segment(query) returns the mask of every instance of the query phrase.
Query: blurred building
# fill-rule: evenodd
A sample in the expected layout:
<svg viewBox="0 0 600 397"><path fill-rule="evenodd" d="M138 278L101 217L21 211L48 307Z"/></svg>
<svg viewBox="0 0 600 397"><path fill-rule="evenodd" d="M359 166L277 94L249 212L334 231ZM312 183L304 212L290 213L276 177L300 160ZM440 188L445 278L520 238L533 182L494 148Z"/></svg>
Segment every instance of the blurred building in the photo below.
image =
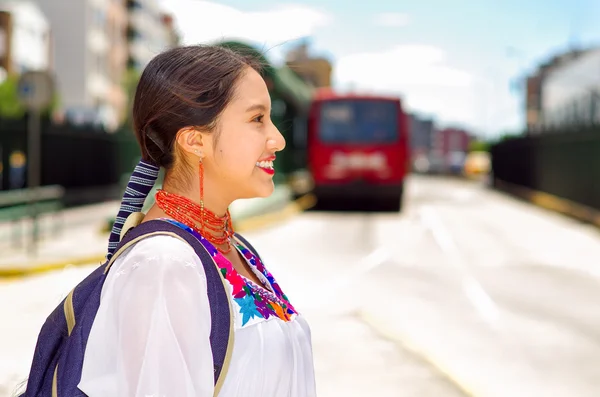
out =
<svg viewBox="0 0 600 397"><path fill-rule="evenodd" d="M126 0L128 15L128 25L127 29L128 47L128 66L138 70L142 70L154 56L160 52L178 45L179 39L175 29L173 17L164 13L159 6L157 0Z"/></svg>
<svg viewBox="0 0 600 397"><path fill-rule="evenodd" d="M543 79L543 72L539 72L531 76L529 76L526 81L526 98L525 102L526 110L526 120L527 130L531 131L541 124L541 104L542 100L541 94Z"/></svg>
<svg viewBox="0 0 600 397"><path fill-rule="evenodd" d="M76 122L89 122L101 124L110 129L117 127L123 115L127 102L122 82L127 60L127 48L126 31L128 18L124 0L37 0L43 12L49 19L53 34L53 48L54 70L61 102L66 118Z"/></svg>
<svg viewBox="0 0 600 397"><path fill-rule="evenodd" d="M37 4L31 1L20 0L4 1L0 0L0 81L4 79L7 74L19 74L29 70L48 70L51 63L51 35L49 22Z"/></svg>
<svg viewBox="0 0 600 397"><path fill-rule="evenodd" d="M305 81L317 88L330 87L331 83L332 65L327 59L319 57L311 57L308 52L308 43L303 43L296 48L290 51L286 56L286 65L291 69Z"/></svg>
<svg viewBox="0 0 600 397"><path fill-rule="evenodd" d="M449 173L458 173L462 172L467 154L468 153L472 137L466 130L458 128L446 128L434 131L432 137L432 146L430 158L431 164L431 170L434 172Z"/></svg>
<svg viewBox="0 0 600 397"><path fill-rule="evenodd" d="M600 48L589 50L572 60L552 69L546 76L543 83L541 110L542 122L546 127L560 127L566 125L600 123Z"/></svg>
<svg viewBox="0 0 600 397"><path fill-rule="evenodd" d="M164 13L161 15L163 30L164 28L164 33L166 37L167 47L172 48L180 45L181 38L176 28L174 18L171 14Z"/></svg>
<svg viewBox="0 0 600 397"><path fill-rule="evenodd" d="M411 157L413 170L420 173L437 173L446 174L450 173L455 174L462 173L466 158L473 138L467 130L459 128L438 128L433 119L422 117L415 114L410 114L409 120Z"/></svg>
<svg viewBox="0 0 600 397"><path fill-rule="evenodd" d="M526 87L526 118L527 128L530 133L540 130L549 125L556 125L564 122L572 118L573 109L577 107L576 102L590 102L585 97L590 95L582 92L598 83L593 82L598 79L599 71L597 63L594 59L598 59L597 50L591 49L573 49L554 56L538 68L535 73L527 78ZM572 84L574 86L564 89Z"/></svg>
<svg viewBox="0 0 600 397"><path fill-rule="evenodd" d="M418 172L427 172L430 170L431 164L430 156L432 147L432 139L435 129L434 121L432 119L422 118L415 114L410 114L409 126L410 130L409 140L410 144L413 169Z"/></svg>

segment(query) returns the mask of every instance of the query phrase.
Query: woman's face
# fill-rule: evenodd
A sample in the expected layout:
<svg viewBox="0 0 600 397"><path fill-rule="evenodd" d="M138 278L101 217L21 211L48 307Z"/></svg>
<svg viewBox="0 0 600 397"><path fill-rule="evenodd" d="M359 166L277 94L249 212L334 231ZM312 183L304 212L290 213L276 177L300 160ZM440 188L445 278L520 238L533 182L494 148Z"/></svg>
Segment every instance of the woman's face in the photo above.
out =
<svg viewBox="0 0 600 397"><path fill-rule="evenodd" d="M273 176L275 171L272 164L276 152L285 148L285 139L270 119L271 103L269 92L263 78L253 69L247 68L245 73L240 77L234 90L232 99L219 118L215 134L206 135L209 141L204 146L213 148L204 160L205 178L222 196L232 201L241 198L266 197L274 191Z"/></svg>

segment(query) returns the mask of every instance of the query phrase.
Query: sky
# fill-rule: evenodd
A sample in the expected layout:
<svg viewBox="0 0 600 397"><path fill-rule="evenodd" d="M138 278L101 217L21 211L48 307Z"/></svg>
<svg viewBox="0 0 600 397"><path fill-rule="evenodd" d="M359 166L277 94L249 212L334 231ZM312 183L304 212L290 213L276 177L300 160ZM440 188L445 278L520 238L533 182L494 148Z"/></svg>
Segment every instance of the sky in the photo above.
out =
<svg viewBox="0 0 600 397"><path fill-rule="evenodd" d="M347 0L311 0L290 2L267 0L224 0L217 2L190 0L159 0L163 8L173 14L184 44L208 43L226 39L243 40L263 51L272 63L280 65L286 52L302 40L308 40L311 54L328 58L333 63L333 82L334 88L399 95L408 111L433 118L440 127L461 126L483 137L492 138L502 133L521 131L524 123L523 77L553 55L574 45L581 46L600 45L600 0L423 0L417 1L389 0L371 0L352 3Z"/></svg>

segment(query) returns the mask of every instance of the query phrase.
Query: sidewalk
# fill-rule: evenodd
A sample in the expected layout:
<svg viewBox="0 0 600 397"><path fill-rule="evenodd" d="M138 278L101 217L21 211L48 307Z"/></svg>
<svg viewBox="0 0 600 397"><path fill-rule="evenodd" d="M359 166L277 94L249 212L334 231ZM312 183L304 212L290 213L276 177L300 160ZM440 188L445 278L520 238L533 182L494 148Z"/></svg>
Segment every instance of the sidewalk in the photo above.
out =
<svg viewBox="0 0 600 397"><path fill-rule="evenodd" d="M58 219L60 227L56 231L51 227L49 217L41 218L41 238L35 252L30 251L28 244L24 244L20 247L15 247L11 236L13 224L0 223L0 248L2 252L0 259L0 278L19 277L76 265L102 263L106 253L108 241L107 222L116 215L120 204L117 200L95 205L61 211ZM235 230L242 232L259 227L297 213L313 205L315 201L308 197L292 203L290 189L285 185L277 187L271 197L235 201L230 208ZM31 230L30 220L24 220L20 223L24 231Z"/></svg>

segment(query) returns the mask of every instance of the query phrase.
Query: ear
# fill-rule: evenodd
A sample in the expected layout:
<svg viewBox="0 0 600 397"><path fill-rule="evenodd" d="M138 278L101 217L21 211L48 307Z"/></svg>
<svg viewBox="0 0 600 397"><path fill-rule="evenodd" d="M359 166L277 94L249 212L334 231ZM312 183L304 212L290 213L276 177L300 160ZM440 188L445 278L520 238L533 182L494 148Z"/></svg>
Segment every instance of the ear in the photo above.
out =
<svg viewBox="0 0 600 397"><path fill-rule="evenodd" d="M205 145L202 133L197 129L193 127L184 127L178 131L176 137L176 141L180 148L186 153L198 156L200 153L205 155L205 151L206 145Z"/></svg>

